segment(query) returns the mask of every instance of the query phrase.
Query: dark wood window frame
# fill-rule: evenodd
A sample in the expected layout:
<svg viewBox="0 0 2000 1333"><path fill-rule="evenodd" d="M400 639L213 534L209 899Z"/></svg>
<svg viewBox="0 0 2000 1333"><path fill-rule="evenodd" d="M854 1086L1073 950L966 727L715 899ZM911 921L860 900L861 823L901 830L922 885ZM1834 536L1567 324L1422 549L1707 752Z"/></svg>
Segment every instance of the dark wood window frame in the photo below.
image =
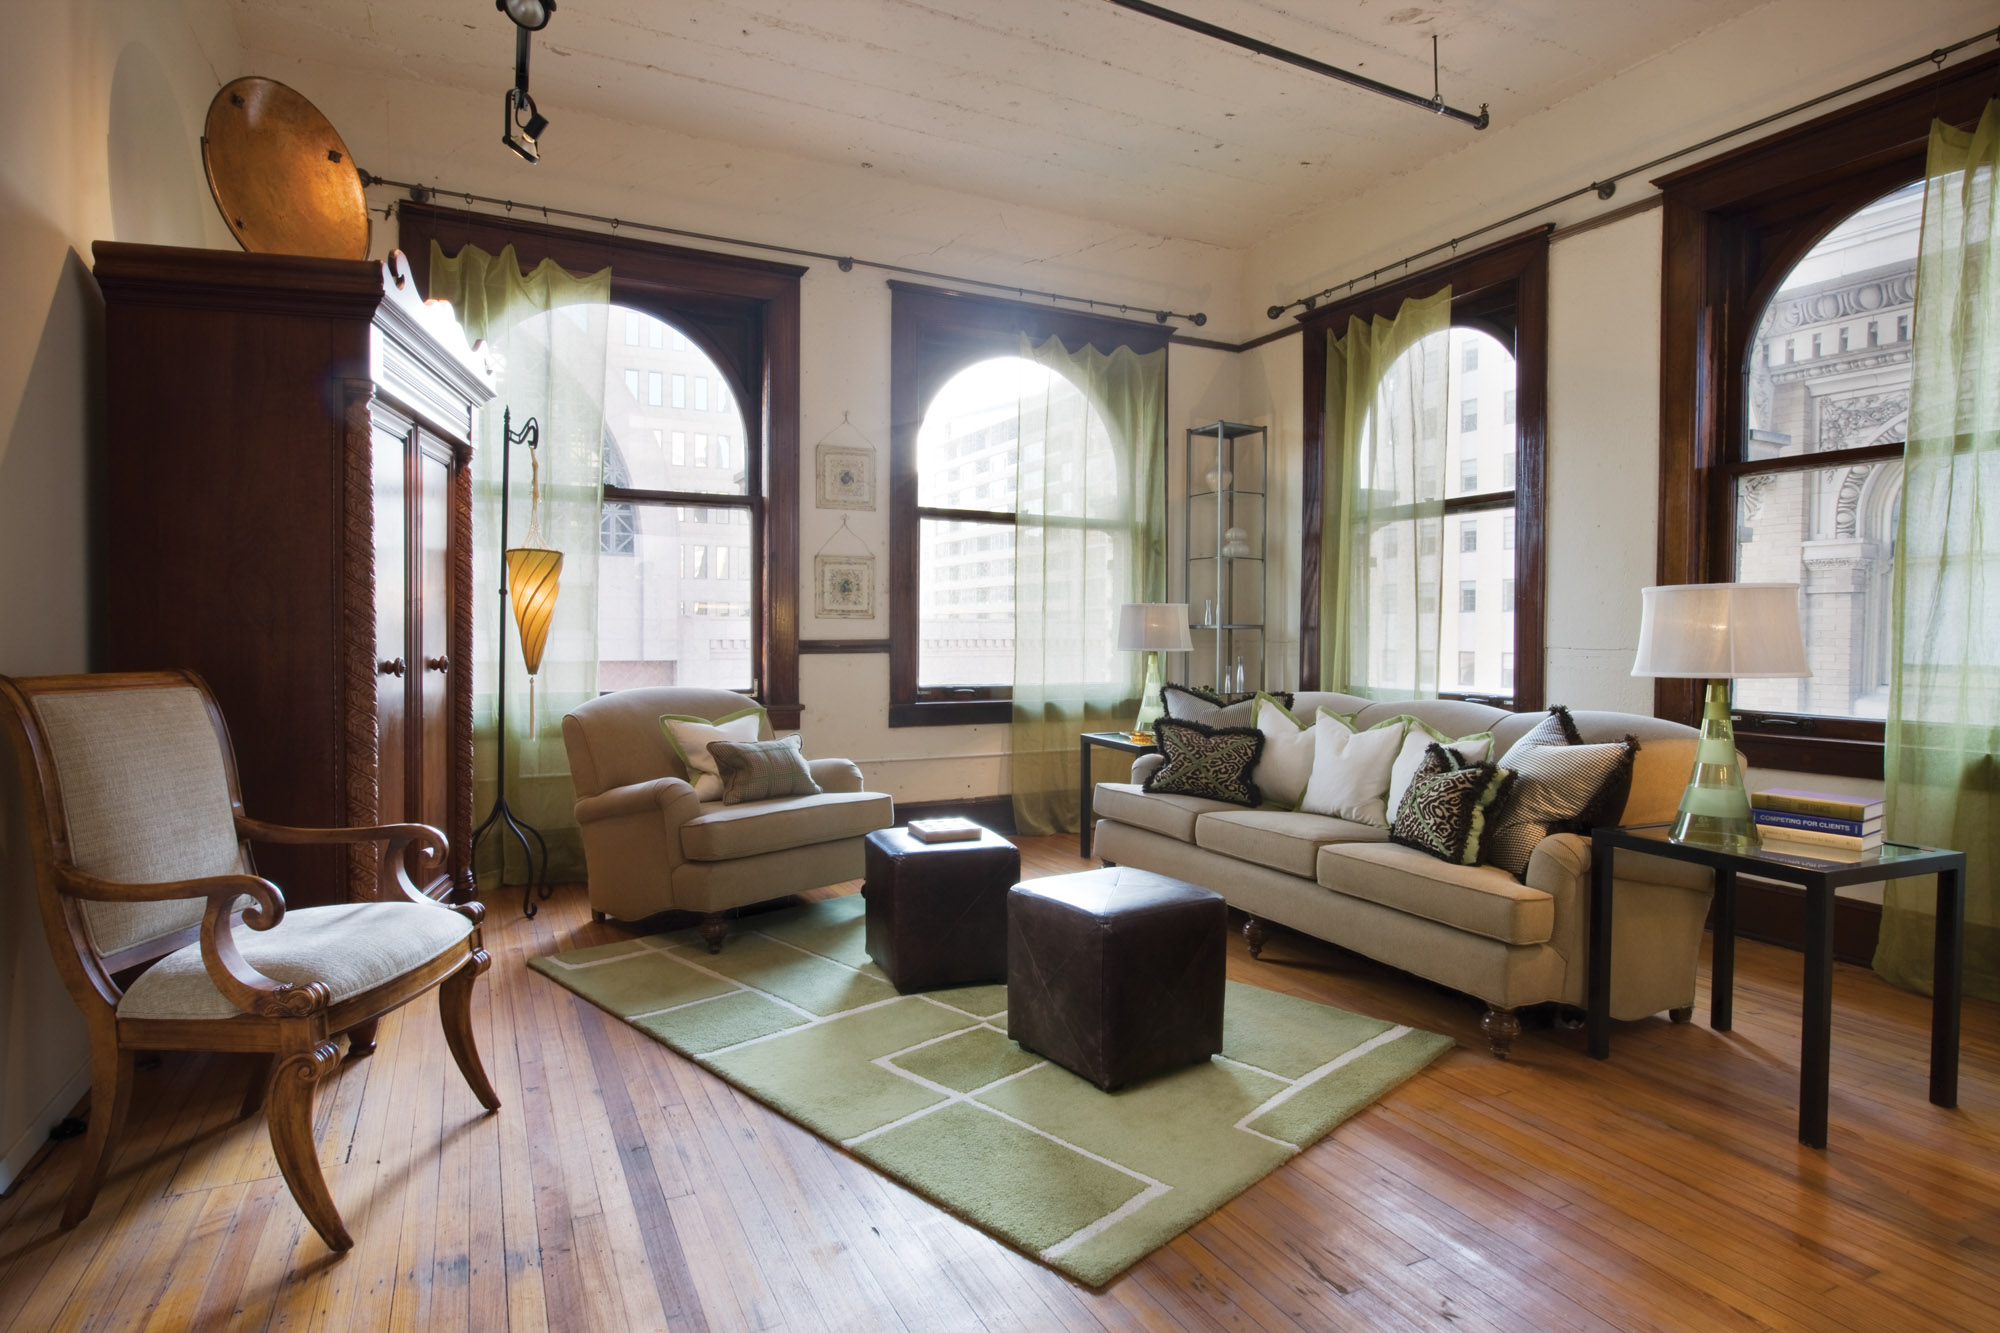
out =
<svg viewBox="0 0 2000 1333"><path fill-rule="evenodd" d="M1745 462L1745 367L1765 306L1794 265L1831 230L1860 207L1922 177L1932 116L1969 127L1992 95L2000 57L1987 55L1656 180L1663 193L1662 361L1658 579L1661 584L1730 581L1735 565L1733 492L1740 475L1799 466L1793 459ZM1749 761L1760 766L1880 779L1884 725L1868 720L1739 712L1735 736ZM1657 715L1695 725L1700 711L1700 682L1658 680L1654 705ZM1811 455L1811 466L1847 465L1901 455L1900 446Z"/></svg>
<svg viewBox="0 0 2000 1333"><path fill-rule="evenodd" d="M427 291L431 240L449 254L470 243L495 254L511 244L526 271L551 258L567 271L583 275L611 267L613 304L635 308L668 322L697 343L726 377L745 424L748 496L606 488L607 499L750 509L752 516L752 639L758 679L755 695L766 708L773 728L796 730L802 717L798 668L800 281L806 268L528 221L406 202L398 207L399 239L420 291Z"/></svg>
<svg viewBox="0 0 2000 1333"><path fill-rule="evenodd" d="M1512 351L1515 359L1515 488L1445 499L1445 518L1510 505L1515 509L1515 677L1511 700L1456 690L1440 690L1441 697L1470 699L1533 712L1544 704L1546 555L1545 550L1548 227L1539 227L1400 280L1301 315L1304 370L1300 655L1302 689L1338 688L1322 682L1320 657L1321 535L1327 516L1323 492L1328 339L1344 336L1349 318L1393 317L1405 299L1427 296L1448 285L1453 289L1452 324L1488 333Z"/></svg>
<svg viewBox="0 0 2000 1333"><path fill-rule="evenodd" d="M920 528L924 517L964 518L979 522L1012 523L1012 515L920 507L916 439L931 401L952 375L982 360L1018 354L1021 334L1039 342L1056 335L1073 351L1088 343L1107 355L1122 345L1142 354L1165 348L1175 335L1172 328L892 280L890 511L890 727L1008 723L1012 715L1009 687L921 690L918 684L920 613Z"/></svg>

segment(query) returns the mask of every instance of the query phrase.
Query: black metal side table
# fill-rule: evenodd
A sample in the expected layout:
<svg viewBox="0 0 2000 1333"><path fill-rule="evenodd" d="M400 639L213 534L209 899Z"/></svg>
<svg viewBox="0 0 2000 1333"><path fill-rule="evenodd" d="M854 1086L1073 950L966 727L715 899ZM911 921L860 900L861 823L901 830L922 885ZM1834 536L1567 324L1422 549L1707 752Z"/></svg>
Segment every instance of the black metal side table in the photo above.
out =
<svg viewBox="0 0 2000 1333"><path fill-rule="evenodd" d="M1941 1107L1956 1107L1963 937L1965 855L1961 852L1888 842L1857 860L1837 860L1812 856L1810 848L1767 845L1755 851L1734 852L1670 841L1666 824L1594 829L1587 1004L1588 1053L1595 1059L1608 1059L1614 854L1622 849L1710 867L1716 875L1710 1021L1713 1030L1728 1031L1732 1023L1735 881L1739 872L1800 886L1806 893L1807 913L1800 1085L1799 1140L1807 1146L1824 1150L1827 1143L1833 968L1833 909L1835 890L1841 886L1933 874L1938 877L1929 1101Z"/></svg>
<svg viewBox="0 0 2000 1333"><path fill-rule="evenodd" d="M1129 731L1083 732L1080 737L1080 806L1079 855L1087 860L1090 856L1093 838L1093 812L1094 790L1091 748L1096 745L1136 755L1153 752L1156 747L1150 742L1135 741Z"/></svg>

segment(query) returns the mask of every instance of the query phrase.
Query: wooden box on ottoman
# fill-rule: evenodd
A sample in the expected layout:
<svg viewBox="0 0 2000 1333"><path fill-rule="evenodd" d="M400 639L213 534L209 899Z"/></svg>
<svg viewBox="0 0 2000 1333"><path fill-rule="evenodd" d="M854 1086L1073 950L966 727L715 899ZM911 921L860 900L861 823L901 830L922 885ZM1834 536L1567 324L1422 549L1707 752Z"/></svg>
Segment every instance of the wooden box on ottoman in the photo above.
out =
<svg viewBox="0 0 2000 1333"><path fill-rule="evenodd" d="M903 827L871 831L865 838L865 944L868 953L900 992L1002 982L1007 976L1007 894L1020 876L1019 851L1007 839L981 828L979 839L928 844L911 837Z"/></svg>
<svg viewBox="0 0 2000 1333"><path fill-rule="evenodd" d="M1035 880L1015 886L1008 901L1008 1035L1025 1048L1071 1070L1107 1091L1210 1058L1222 1047L1227 923L1225 901L1215 893L1156 873L1125 867L1108 868Z"/></svg>

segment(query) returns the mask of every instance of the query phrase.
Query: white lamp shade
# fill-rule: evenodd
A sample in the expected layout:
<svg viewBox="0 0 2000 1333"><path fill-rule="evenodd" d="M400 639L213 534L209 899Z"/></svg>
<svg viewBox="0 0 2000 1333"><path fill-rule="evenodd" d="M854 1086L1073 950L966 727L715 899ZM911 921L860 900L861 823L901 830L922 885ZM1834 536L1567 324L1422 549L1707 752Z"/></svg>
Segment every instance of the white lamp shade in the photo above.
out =
<svg viewBox="0 0 2000 1333"><path fill-rule="evenodd" d="M1123 651L1174 652L1192 651L1187 603L1139 603L1121 605L1119 615L1116 648Z"/></svg>
<svg viewBox="0 0 2000 1333"><path fill-rule="evenodd" d="M1792 583L1723 583L1658 586L1642 589L1643 608L1639 643L1633 676L1703 679L1791 678L1809 677L1798 611L1799 585Z"/></svg>

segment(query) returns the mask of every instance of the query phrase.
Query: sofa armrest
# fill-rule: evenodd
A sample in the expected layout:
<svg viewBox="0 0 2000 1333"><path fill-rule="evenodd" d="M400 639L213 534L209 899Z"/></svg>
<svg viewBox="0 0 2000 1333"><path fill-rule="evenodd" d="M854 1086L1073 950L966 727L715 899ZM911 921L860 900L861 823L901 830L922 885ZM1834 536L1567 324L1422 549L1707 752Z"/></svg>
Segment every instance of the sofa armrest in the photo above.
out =
<svg viewBox="0 0 2000 1333"><path fill-rule="evenodd" d="M691 785L682 779L663 777L645 782L614 788L594 796L581 798L575 803L574 812L580 825L636 815L659 815L668 826L676 826L700 815L700 804Z"/></svg>
<svg viewBox="0 0 2000 1333"><path fill-rule="evenodd" d="M848 759L833 758L829 759L815 759L807 761L810 775L823 791L850 793L864 791L863 776L858 766Z"/></svg>
<svg viewBox="0 0 2000 1333"><path fill-rule="evenodd" d="M1130 782L1142 786L1165 763L1165 756L1157 752L1150 752L1137 755L1132 762Z"/></svg>

